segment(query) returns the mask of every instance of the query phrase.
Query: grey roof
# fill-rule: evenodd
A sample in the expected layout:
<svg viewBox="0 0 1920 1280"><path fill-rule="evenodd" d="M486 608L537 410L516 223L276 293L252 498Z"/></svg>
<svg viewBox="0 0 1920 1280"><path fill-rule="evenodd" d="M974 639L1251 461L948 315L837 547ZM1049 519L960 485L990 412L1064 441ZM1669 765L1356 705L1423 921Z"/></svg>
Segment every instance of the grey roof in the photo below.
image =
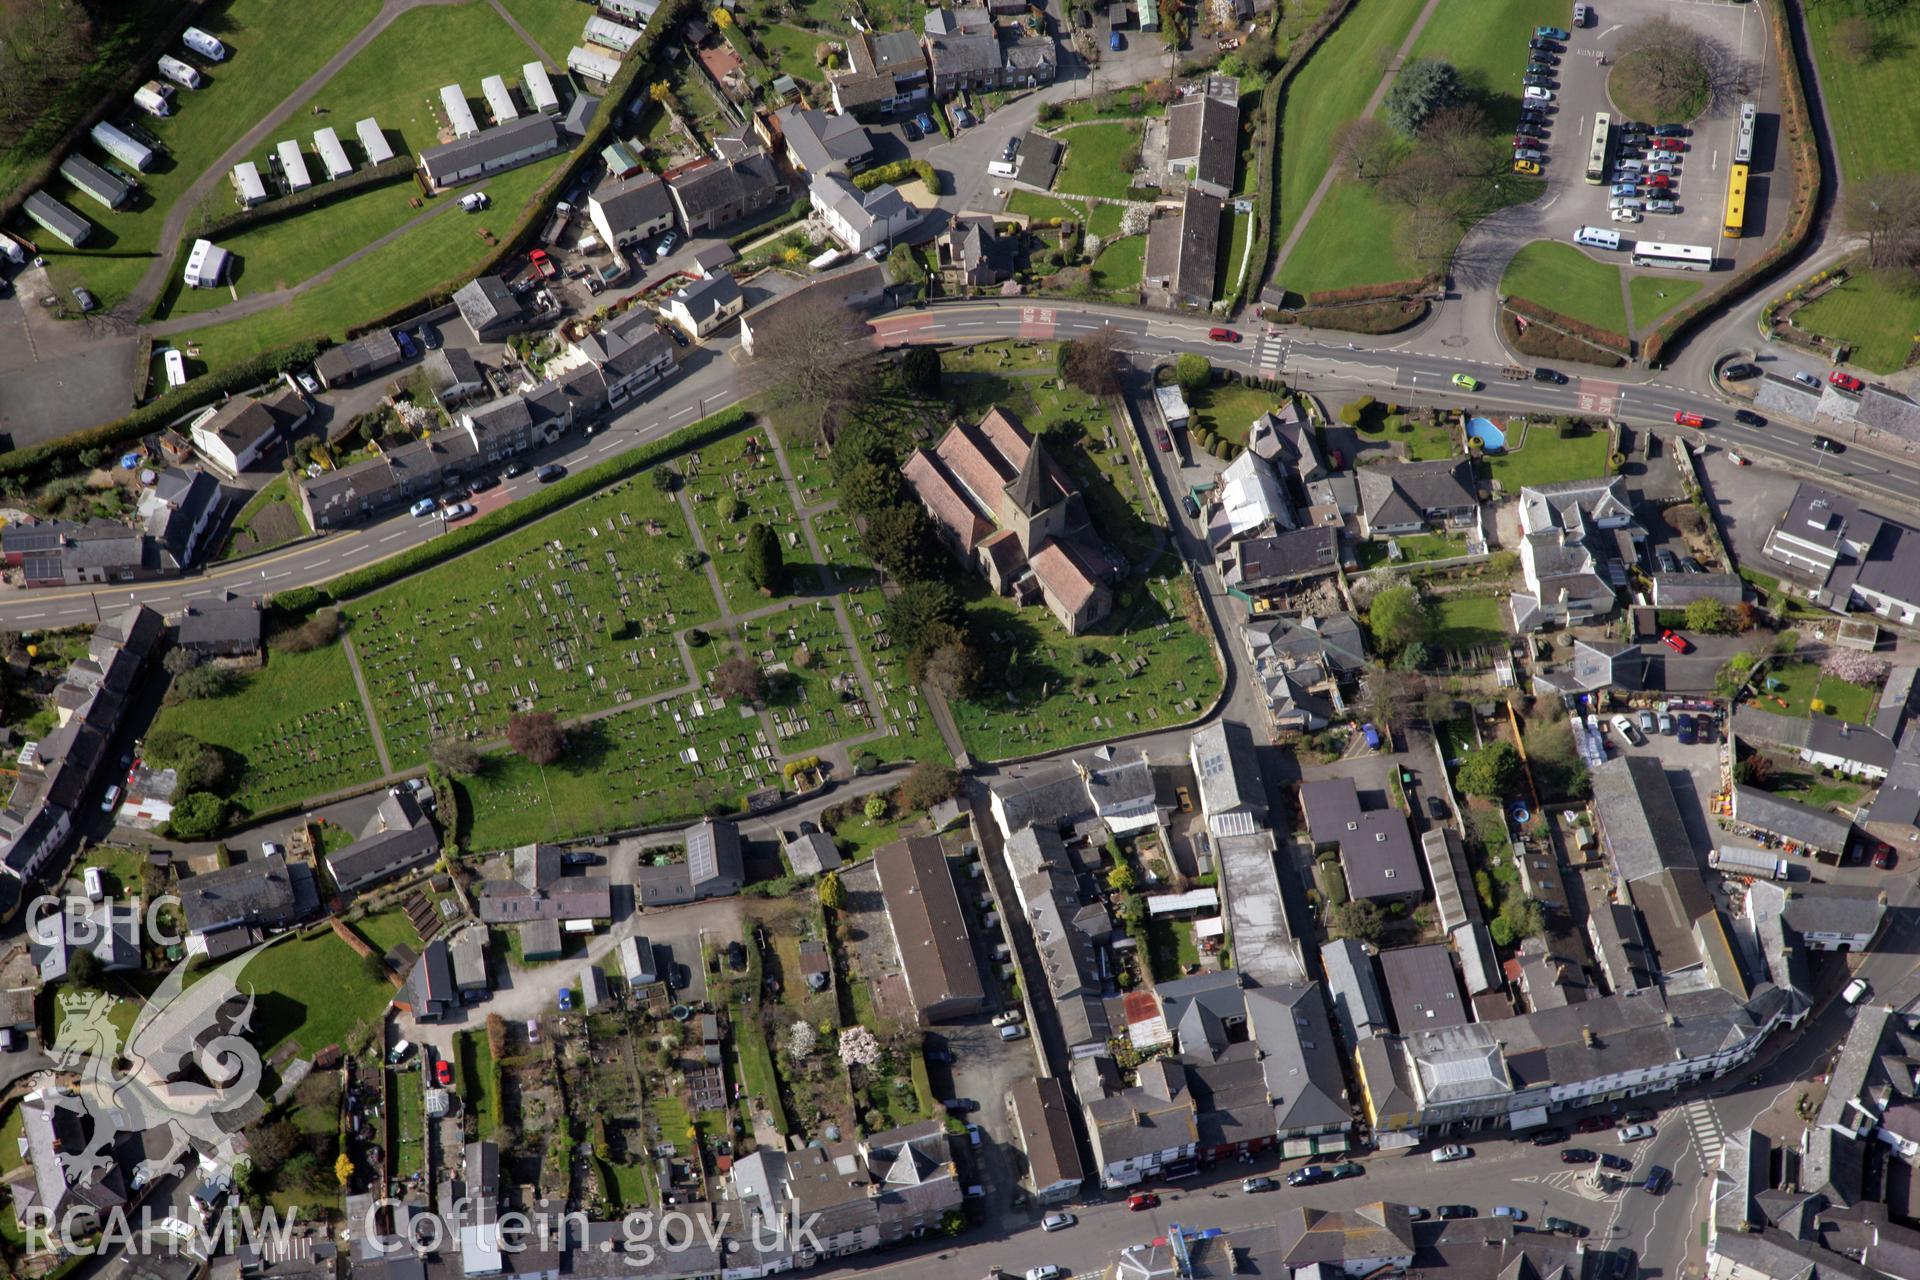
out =
<svg viewBox="0 0 1920 1280"><path fill-rule="evenodd" d="M1171 163L1194 163L1195 181L1206 184L1217 195L1231 194L1235 185L1239 137L1239 111L1236 103L1207 94L1188 96L1174 103L1167 112L1167 157Z"/></svg>
<svg viewBox="0 0 1920 1280"><path fill-rule="evenodd" d="M426 817L411 789L403 786L389 789L362 831L360 839L327 856L328 867L337 885L346 890L377 883L431 860L439 854L439 839L431 821Z"/></svg>
<svg viewBox="0 0 1920 1280"><path fill-rule="evenodd" d="M1267 536L1241 540L1231 545L1225 556L1223 576L1228 586L1251 590L1303 577L1336 571L1339 563L1337 530L1327 526L1310 526Z"/></svg>
<svg viewBox="0 0 1920 1280"><path fill-rule="evenodd" d="M1872 724L1873 729L1898 744L1904 738L1909 719L1914 712L1916 690L1920 690L1920 668L1912 665L1898 665L1889 669L1881 690Z"/></svg>
<svg viewBox="0 0 1920 1280"><path fill-rule="evenodd" d="M461 171L534 148L557 150L560 145L559 129L552 117L538 112L512 122L482 131L476 134L427 149L420 153L420 163L430 176Z"/></svg>
<svg viewBox="0 0 1920 1280"><path fill-rule="evenodd" d="M1732 733L1743 742L1786 748L1796 752L1807 747L1813 722L1810 717L1791 716L1767 710L1757 704L1745 703L1735 708L1731 723Z"/></svg>
<svg viewBox="0 0 1920 1280"><path fill-rule="evenodd" d="M1468 1012L1453 965L1452 954L1445 945L1437 943L1383 950L1378 957L1396 1024L1403 1035L1470 1022Z"/></svg>
<svg viewBox="0 0 1920 1280"><path fill-rule="evenodd" d="M1735 786L1734 791L1734 817L1739 821L1790 841L1824 851L1838 852L1844 849L1852 825L1847 819L1750 786Z"/></svg>
<svg viewBox="0 0 1920 1280"><path fill-rule="evenodd" d="M1789 888L1782 914L1787 926L1802 934L1876 935L1887 910L1882 891L1866 886L1845 886L1828 884L1796 883Z"/></svg>
<svg viewBox="0 0 1920 1280"><path fill-rule="evenodd" d="M1660 761L1652 756L1628 755L1607 761L1591 770L1595 812L1603 842L1622 880L1629 883L1667 869L1699 871L1699 864Z"/></svg>
<svg viewBox="0 0 1920 1280"><path fill-rule="evenodd" d="M1766 1280L1886 1280L1880 1273L1841 1254L1827 1250L1815 1242L1800 1239L1783 1231L1771 1227L1755 1232L1720 1232L1715 1237L1714 1248L1721 1259L1735 1269L1734 1274L1762 1277Z"/></svg>
<svg viewBox="0 0 1920 1280"><path fill-rule="evenodd" d="M1245 997L1251 1037L1258 1049L1267 1097L1274 1107L1276 1124L1282 1132L1347 1126L1350 1117L1341 1058L1319 983L1247 990Z"/></svg>
<svg viewBox="0 0 1920 1280"><path fill-rule="evenodd" d="M84 216L42 191L33 191L21 206L32 219L72 245L80 245L90 236L92 225Z"/></svg>
<svg viewBox="0 0 1920 1280"><path fill-rule="evenodd" d="M1347 1043L1357 1044L1361 1039L1390 1030L1387 1011L1370 955L1358 941L1347 937L1323 944L1320 954L1334 1016Z"/></svg>
<svg viewBox="0 0 1920 1280"><path fill-rule="evenodd" d="M757 203L772 189L780 185L779 176L770 159L763 153L753 153L716 163L676 175L669 183L689 219L696 220L737 203L751 205Z"/></svg>
<svg viewBox="0 0 1920 1280"><path fill-rule="evenodd" d="M1278 841L1271 830L1258 829L1239 835L1217 836L1214 842L1235 958L1240 969L1264 986L1305 982L1308 976L1300 944L1292 935L1280 888L1275 857Z"/></svg>
<svg viewBox="0 0 1920 1280"><path fill-rule="evenodd" d="M1744 583L1736 573L1657 573L1653 575L1653 603L1660 608L1682 608L1698 599L1717 599L1729 605L1737 605L1743 600Z"/></svg>
<svg viewBox="0 0 1920 1280"><path fill-rule="evenodd" d="M1920 759L1903 751L1897 756L1887 777L1881 784L1871 805L1860 820L1865 824L1905 827L1920 827Z"/></svg>
<svg viewBox="0 0 1920 1280"><path fill-rule="evenodd" d="M833 838L810 823L804 823L801 830L786 837L782 842L792 874L802 876L818 875L840 868L843 860Z"/></svg>
<svg viewBox="0 0 1920 1280"><path fill-rule="evenodd" d="M950 1001L984 1002L985 991L975 959L967 917L961 909L941 841L933 837L911 837L882 847L875 853L875 862L910 994L921 1010Z"/></svg>
<svg viewBox="0 0 1920 1280"><path fill-rule="evenodd" d="M1803 386L1790 378L1769 374L1765 374L1754 383L1755 403L1760 408L1811 422L1817 414L1822 398L1822 391Z"/></svg>
<svg viewBox="0 0 1920 1280"><path fill-rule="evenodd" d="M258 650L261 641L263 617L257 601L243 599L192 605L176 623L176 642L185 647L214 647L226 649Z"/></svg>
<svg viewBox="0 0 1920 1280"><path fill-rule="evenodd" d="M59 171L70 183L100 200L109 207L118 207L132 192L132 185L79 153L71 153L62 161Z"/></svg>
<svg viewBox="0 0 1920 1280"><path fill-rule="evenodd" d="M1300 800L1315 846L1337 845L1351 895L1355 898L1401 897L1423 893L1419 859L1405 815L1396 809L1363 810L1355 782L1349 777L1302 782L1299 789Z"/></svg>
<svg viewBox="0 0 1920 1280"><path fill-rule="evenodd" d="M1323 616L1270 617L1243 624L1243 638L1255 663L1276 662L1283 666L1314 661L1343 676L1358 675L1366 666L1365 643L1360 625L1352 615L1342 612Z"/></svg>
<svg viewBox="0 0 1920 1280"><path fill-rule="evenodd" d="M1177 263L1172 280L1174 294L1184 300L1206 302L1213 298L1217 280L1220 242L1224 205L1221 199L1194 186L1188 189L1183 198Z"/></svg>
<svg viewBox="0 0 1920 1280"><path fill-rule="evenodd" d="M602 188L591 197L610 227L619 235L632 228L649 226L663 219L671 220L673 213L673 205L667 185L656 173L643 172L617 185Z"/></svg>
<svg viewBox="0 0 1920 1280"><path fill-rule="evenodd" d="M744 867L738 825L732 821L710 819L685 831L684 838L689 872L695 889L718 882L730 882L736 886L744 881Z"/></svg>
<svg viewBox="0 0 1920 1280"><path fill-rule="evenodd" d="M801 168L813 173L840 171L872 154L872 141L865 128L851 115L824 112L812 108L790 105L777 110L774 115L787 145Z"/></svg>
<svg viewBox="0 0 1920 1280"><path fill-rule="evenodd" d="M684 307L696 323L703 323L739 303L742 297L741 290L731 275L724 274L701 280L694 281L676 291L673 299Z"/></svg>
<svg viewBox="0 0 1920 1280"><path fill-rule="evenodd" d="M1190 749L1202 810L1215 834L1226 834L1250 830L1264 815L1266 807L1260 772L1254 755L1252 735L1246 726L1224 718L1193 732ZM1245 821L1221 822L1221 815L1245 815Z"/></svg>
<svg viewBox="0 0 1920 1280"><path fill-rule="evenodd" d="M990 33L962 33L950 35L929 36L924 43L930 68L936 77L950 77L998 70L1003 62L999 40Z"/></svg>
<svg viewBox="0 0 1920 1280"><path fill-rule="evenodd" d="M1909 445L1920 443L1920 404L1880 383L1870 383L1857 398L1854 417L1857 422L1898 437Z"/></svg>
<svg viewBox="0 0 1920 1280"><path fill-rule="evenodd" d="M271 854L185 879L180 885L182 907L190 932L200 933L232 923L243 922L275 928L311 914L320 905L309 868L289 864L283 855Z"/></svg>
<svg viewBox="0 0 1920 1280"><path fill-rule="evenodd" d="M1004 834L1011 835L1030 825L1065 826L1093 816L1095 812L1083 778L1069 765L1054 763L1024 769L1013 776L997 779L991 786L992 795L1003 819Z"/></svg>
<svg viewBox="0 0 1920 1280"><path fill-rule="evenodd" d="M477 335L484 335L493 330L519 322L526 312L520 299L500 275L485 275L477 278L460 287L452 297L463 318Z"/></svg>
<svg viewBox="0 0 1920 1280"><path fill-rule="evenodd" d="M1461 923L1481 923L1483 918L1479 899L1467 874L1463 842L1453 827L1436 827L1425 832L1421 837L1422 854L1434 892L1434 899L1440 927L1449 932Z"/></svg>
<svg viewBox="0 0 1920 1280"><path fill-rule="evenodd" d="M1815 754L1834 758L1864 769L1883 771L1891 769L1897 751L1891 741L1872 729L1852 724L1836 717L1822 715L1811 717L1806 743L1807 749Z"/></svg>
<svg viewBox="0 0 1920 1280"><path fill-rule="evenodd" d="M1360 468L1357 476L1363 514L1369 525L1390 527L1425 521L1427 512L1475 506L1478 499L1469 462L1464 457L1413 462L1384 463Z"/></svg>

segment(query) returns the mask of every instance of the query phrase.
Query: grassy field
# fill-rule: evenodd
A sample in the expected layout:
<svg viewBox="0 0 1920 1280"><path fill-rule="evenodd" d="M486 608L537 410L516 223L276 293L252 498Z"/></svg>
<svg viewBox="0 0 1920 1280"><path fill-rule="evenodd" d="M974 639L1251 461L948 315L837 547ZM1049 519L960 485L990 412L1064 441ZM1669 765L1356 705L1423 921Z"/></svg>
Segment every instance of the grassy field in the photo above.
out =
<svg viewBox="0 0 1920 1280"><path fill-rule="evenodd" d="M1849 362L1879 373L1893 373L1905 367L1912 347L1920 337L1920 286L1896 279L1891 273L1862 272L1796 313L1795 320L1809 330L1847 342L1854 348Z"/></svg>
<svg viewBox="0 0 1920 1280"><path fill-rule="evenodd" d="M1843 178L1849 182L1880 174L1920 171L1920 100L1910 91L1920 71L1920 7L1877 3L1873 0L1832 0L1806 7L1805 20L1821 74L1820 86ZM1864 20L1872 36L1866 58L1851 57L1842 49L1839 35L1854 18Z"/></svg>
<svg viewBox="0 0 1920 1280"><path fill-rule="evenodd" d="M1483 463L1490 478L1498 480L1508 494L1516 494L1521 486L1555 483L1563 481L1604 477L1608 472L1608 436L1604 430L1595 430L1585 435L1562 439L1554 427L1546 425L1530 426L1522 436L1517 423L1506 424L1509 448L1505 452L1487 457Z"/></svg>
<svg viewBox="0 0 1920 1280"><path fill-rule="evenodd" d="M1500 597L1493 595L1454 595L1439 600L1436 610L1438 620L1434 643L1439 649L1457 650L1500 644L1508 630Z"/></svg>
<svg viewBox="0 0 1920 1280"><path fill-rule="evenodd" d="M1058 136L1066 145L1066 153L1055 183L1056 190L1063 193L1124 199L1131 183L1134 166L1128 159L1137 155L1142 127L1136 122L1104 122L1076 126L1062 131Z"/></svg>
<svg viewBox="0 0 1920 1280"><path fill-rule="evenodd" d="M823 71L814 59L814 50L824 40L834 37L781 23L755 26L753 32L773 62L777 73L791 75L800 80L819 84L823 78Z"/></svg>
<svg viewBox="0 0 1920 1280"><path fill-rule="evenodd" d="M1303 297L1314 291L1410 279L1419 275L1419 266L1404 250L1404 239L1399 235L1401 216L1375 198L1372 188L1344 176L1334 184L1276 277L1286 289Z"/></svg>
<svg viewBox="0 0 1920 1280"><path fill-rule="evenodd" d="M1275 393L1243 383L1225 383L1216 381L1189 402L1191 430L1208 427L1216 434L1244 446L1254 420L1279 406Z"/></svg>
<svg viewBox="0 0 1920 1280"><path fill-rule="evenodd" d="M300 505L292 500L291 480L284 473L271 481L254 495L235 517L219 559L225 560L266 550L312 532Z"/></svg>
<svg viewBox="0 0 1920 1280"><path fill-rule="evenodd" d="M1320 47L1289 89L1283 123L1283 155L1281 167L1281 236L1288 234L1331 163L1333 134L1340 125L1361 115L1385 68L1422 9L1422 0L1361 0L1333 34Z"/></svg>
<svg viewBox="0 0 1920 1280"><path fill-rule="evenodd" d="M422 944L419 935L403 909L393 908L372 914L353 922L352 926L378 951L384 955L401 946L417 950Z"/></svg>
<svg viewBox="0 0 1920 1280"><path fill-rule="evenodd" d="M1704 286L1705 280L1691 278L1675 279L1671 272L1662 274L1630 276L1628 287L1635 329L1645 332L1662 317L1685 303Z"/></svg>
<svg viewBox="0 0 1920 1280"><path fill-rule="evenodd" d="M1083 221L1087 219L1087 207L1085 201L1065 200L1024 189L1013 191L1006 206L1008 212L1026 215L1036 221L1056 218Z"/></svg>
<svg viewBox="0 0 1920 1280"><path fill-rule="evenodd" d="M395 764L418 762L435 736L495 737L516 706L531 705L564 717L646 696L686 683L686 672L672 637L676 631L709 623L718 613L702 569L681 567L679 557L693 554L693 545L677 505L642 476L614 486L548 519L351 605L348 614L362 666Z"/></svg>
<svg viewBox="0 0 1920 1280"><path fill-rule="evenodd" d="M569 50L579 44L587 12L576 0L501 0L504 6L517 22L537 39L555 67L564 68ZM512 64L515 69L534 58L530 52ZM504 66L497 73L507 76L510 82L518 77Z"/></svg>
<svg viewBox="0 0 1920 1280"><path fill-rule="evenodd" d="M343 649L337 644L298 655L272 651L264 668L242 675L232 691L217 698L188 700L162 708L153 729L182 730L239 756L245 763L231 798L248 809L263 810L373 779L381 774L369 727Z"/></svg>
<svg viewBox="0 0 1920 1280"><path fill-rule="evenodd" d="M1825 715L1854 723L1865 724L1872 718L1879 690L1824 675L1817 664L1809 662L1775 664L1767 669L1766 676L1756 684L1755 701L1762 709L1790 716L1811 716L1813 700L1822 701ZM1777 680L1782 687L1772 687Z"/></svg>
<svg viewBox="0 0 1920 1280"><path fill-rule="evenodd" d="M1524 298L1585 323L1617 333L1627 333L1628 325L1619 267L1595 260L1573 245L1538 240L1523 247L1512 260L1500 284L1501 292L1511 297Z"/></svg>
<svg viewBox="0 0 1920 1280"><path fill-rule="evenodd" d="M1559 0L1477 0L1472 5L1440 4L1414 44L1413 56L1438 57L1454 65L1491 110L1502 132L1518 119L1521 80L1527 61L1527 38L1536 25L1565 25L1570 7Z"/></svg>
<svg viewBox="0 0 1920 1280"><path fill-rule="evenodd" d="M273 944L248 963L243 972L244 980L254 987L258 1004L255 1016L264 1052L269 1054L285 1040L293 1040L307 1056L344 1041L348 1033L359 1021L377 1019L394 994L390 983L374 979L346 943L328 931L309 938L297 938Z"/></svg>
<svg viewBox="0 0 1920 1280"><path fill-rule="evenodd" d="M70 250L50 237L38 235L58 293L84 283L108 309L123 301L158 253L160 228L172 206L236 139L261 119L318 68L379 11L379 0L343 0L338 5L289 6L269 0L235 0L211 7L195 20L227 44L229 58L211 71L202 90L180 92L173 116L155 119L133 111L137 124L160 143L164 152L153 170L142 176L143 188L122 212L110 213L57 178L47 189L95 222L96 231L82 250ZM286 132L309 143L313 127L297 115Z"/></svg>
<svg viewBox="0 0 1920 1280"><path fill-rule="evenodd" d="M1142 278L1146 236L1129 236L1112 242L1103 247L1093 266L1093 282L1095 288L1109 292L1138 290Z"/></svg>

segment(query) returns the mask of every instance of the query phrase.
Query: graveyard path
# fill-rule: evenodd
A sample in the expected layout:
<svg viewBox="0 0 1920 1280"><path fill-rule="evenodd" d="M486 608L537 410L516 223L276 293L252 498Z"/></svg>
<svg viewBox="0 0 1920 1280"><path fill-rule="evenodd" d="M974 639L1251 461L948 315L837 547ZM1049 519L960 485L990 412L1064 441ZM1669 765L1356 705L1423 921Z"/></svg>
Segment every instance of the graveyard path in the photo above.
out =
<svg viewBox="0 0 1920 1280"><path fill-rule="evenodd" d="M342 645L367 722L382 774L390 777L394 772L384 736L367 683L364 677L352 636L342 632Z"/></svg>

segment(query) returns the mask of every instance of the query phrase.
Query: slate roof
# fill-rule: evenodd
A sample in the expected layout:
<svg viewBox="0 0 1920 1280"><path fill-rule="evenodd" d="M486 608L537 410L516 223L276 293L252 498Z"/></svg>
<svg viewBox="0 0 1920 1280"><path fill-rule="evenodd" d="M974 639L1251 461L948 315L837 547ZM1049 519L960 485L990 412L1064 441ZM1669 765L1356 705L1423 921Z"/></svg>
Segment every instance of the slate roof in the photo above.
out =
<svg viewBox="0 0 1920 1280"><path fill-rule="evenodd" d="M1653 577L1653 602L1657 608L1682 608L1696 600L1709 598L1719 600L1731 606L1739 604L1743 598L1743 582L1736 573L1655 573Z"/></svg>
<svg viewBox="0 0 1920 1280"><path fill-rule="evenodd" d="M790 105L777 110L774 115L786 144L801 168L813 173L841 171L869 156L872 151L872 141L865 128L851 115L824 112L811 108Z"/></svg>
<svg viewBox="0 0 1920 1280"><path fill-rule="evenodd" d="M763 153L751 153L731 160L711 164L679 174L669 182L688 218L696 221L717 211L738 204L752 205L761 201L768 191L780 185L779 176L770 159Z"/></svg>
<svg viewBox="0 0 1920 1280"><path fill-rule="evenodd" d="M875 854L875 862L910 993L920 1009L948 1001L985 1001L985 992L976 962L966 917L960 906L941 842L935 837L910 837L879 848Z"/></svg>
<svg viewBox="0 0 1920 1280"><path fill-rule="evenodd" d="M1470 463L1464 457L1416 462L1386 463L1360 468L1357 476L1362 512L1370 527L1391 527L1427 521L1426 512L1476 506L1478 491L1472 480Z"/></svg>
<svg viewBox="0 0 1920 1280"><path fill-rule="evenodd" d="M1796 843L1831 852L1844 850L1851 828L1849 819L1749 786L1736 786L1733 790L1735 820Z"/></svg>
<svg viewBox="0 0 1920 1280"><path fill-rule="evenodd" d="M1229 548L1224 559L1223 578L1228 586L1251 591L1297 579L1335 571L1338 567L1338 534L1333 527L1311 526L1262 537L1242 539Z"/></svg>
<svg viewBox="0 0 1920 1280"><path fill-rule="evenodd" d="M1629 883L1665 870L1699 870L1699 864L1660 761L1652 756L1628 755L1611 759L1591 770L1595 810L1603 843L1621 879Z"/></svg>
<svg viewBox="0 0 1920 1280"><path fill-rule="evenodd" d="M1221 199L1196 187L1189 188L1183 197L1177 263L1173 272L1172 287L1177 299L1199 303L1209 302L1215 296L1224 205Z"/></svg>
<svg viewBox="0 0 1920 1280"><path fill-rule="evenodd" d="M265 927L277 927L305 917L318 909L319 902L310 871L302 866L290 866L283 855L274 853L182 880L179 891L188 929L198 934L234 921L248 922Z"/></svg>
<svg viewBox="0 0 1920 1280"><path fill-rule="evenodd" d="M499 275L485 275L470 281L455 292L453 299L463 318L476 334L484 334L499 327L516 323L524 316L524 307L520 299Z"/></svg>
<svg viewBox="0 0 1920 1280"><path fill-rule="evenodd" d="M1195 171L1193 180L1217 196L1231 195L1235 186L1239 136L1239 112L1237 104L1208 94L1188 96L1175 102L1167 111L1167 159L1174 164L1193 163Z"/></svg>

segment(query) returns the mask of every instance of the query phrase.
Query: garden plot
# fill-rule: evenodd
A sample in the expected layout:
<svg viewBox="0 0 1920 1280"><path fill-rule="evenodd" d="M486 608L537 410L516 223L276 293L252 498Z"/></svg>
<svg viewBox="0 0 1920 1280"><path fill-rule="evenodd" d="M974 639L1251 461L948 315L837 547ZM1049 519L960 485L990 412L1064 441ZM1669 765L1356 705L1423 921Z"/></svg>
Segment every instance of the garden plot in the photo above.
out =
<svg viewBox="0 0 1920 1280"><path fill-rule="evenodd" d="M814 598L740 624L741 645L766 673L771 691L769 701L780 753L790 755L871 731L875 724L832 601Z"/></svg>
<svg viewBox="0 0 1920 1280"><path fill-rule="evenodd" d="M631 480L489 546L359 602L351 608L356 645L396 767L418 762L436 737L487 739L502 734L509 714L538 709L565 717L633 701L687 683L675 632L713 620L717 610L679 510L644 480Z"/></svg>
<svg viewBox="0 0 1920 1280"><path fill-rule="evenodd" d="M870 754L883 761L930 760L945 763L950 759L924 697L909 678L903 655L894 650L886 625L886 598L879 588L869 588L846 597L849 619L874 685L873 722L886 731L863 745L860 754Z"/></svg>
<svg viewBox="0 0 1920 1280"><path fill-rule="evenodd" d="M762 428L756 427L688 455L682 463L689 499L710 554L713 558L731 609L750 609L760 594L746 579L744 550L748 530L754 522L769 525L780 537L790 578L811 558L793 507L791 490Z"/></svg>

